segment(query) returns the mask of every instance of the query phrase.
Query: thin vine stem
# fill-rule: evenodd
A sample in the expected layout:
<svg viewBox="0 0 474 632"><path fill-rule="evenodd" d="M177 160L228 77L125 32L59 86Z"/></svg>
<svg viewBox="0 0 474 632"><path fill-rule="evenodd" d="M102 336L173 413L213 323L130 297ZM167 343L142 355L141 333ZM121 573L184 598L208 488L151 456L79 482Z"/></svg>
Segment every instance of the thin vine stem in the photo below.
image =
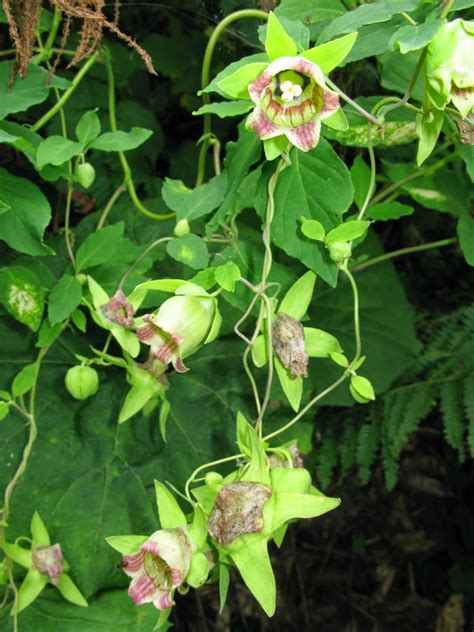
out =
<svg viewBox="0 0 474 632"><path fill-rule="evenodd" d="M219 39L226 28L236 20L250 18L268 20L269 14L263 11L254 9L244 9L232 13L227 16L216 25L208 41L203 60L201 76L201 88L205 89L209 82L212 59L215 48ZM198 186L204 182L206 163L206 157L210 144L209 140L211 132L211 115L205 113L203 123L203 133L198 161L196 182L195 186ZM203 105L207 105L210 101L208 93L202 93Z"/></svg>
<svg viewBox="0 0 474 632"><path fill-rule="evenodd" d="M355 273L397 257L405 255L442 247L454 244L457 242L457 238L453 237L437 241L404 248L389 252L356 265L350 271Z"/></svg>
<svg viewBox="0 0 474 632"><path fill-rule="evenodd" d="M191 475L186 482L185 487L185 495L189 502L193 505L195 504L191 497L190 492L190 486L194 481L199 473L209 468L236 460L245 456L242 452L238 454L234 455L204 464L195 469Z"/></svg>
<svg viewBox="0 0 474 632"><path fill-rule="evenodd" d="M126 189L122 183L113 193L106 204L101 214L95 230L97 231L101 229L104 225L107 219L110 212L118 199Z"/></svg>
<svg viewBox="0 0 474 632"><path fill-rule="evenodd" d="M130 275L149 253L156 247L161 244L171 240L173 237L162 237L149 244L145 249L130 267L125 273L122 277L119 283L117 290L118 291L122 289L127 279Z"/></svg>
<svg viewBox="0 0 474 632"><path fill-rule="evenodd" d="M142 214L151 219L159 221L165 220L175 217L174 213L157 214L146 208L141 202L136 191L133 179L133 175L127 159L123 151L118 151L117 154L121 164L124 177L124 184L135 208ZM105 62L108 85L108 100L109 122L112 132L116 132L118 129L116 115L115 84L115 78L111 61L108 52L105 53Z"/></svg>
<svg viewBox="0 0 474 632"><path fill-rule="evenodd" d="M53 106L35 123L31 127L32 131L37 132L53 118L64 106L75 92L80 84L82 80L92 67L98 58L99 56L99 51L96 51L83 65L73 79L71 85L63 94L57 103Z"/></svg>

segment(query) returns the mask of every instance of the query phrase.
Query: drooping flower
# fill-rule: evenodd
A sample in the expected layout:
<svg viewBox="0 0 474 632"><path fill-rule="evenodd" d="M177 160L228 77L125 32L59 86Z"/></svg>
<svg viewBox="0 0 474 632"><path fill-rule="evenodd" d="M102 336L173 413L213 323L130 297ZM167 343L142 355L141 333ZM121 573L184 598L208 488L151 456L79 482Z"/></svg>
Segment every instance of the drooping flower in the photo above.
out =
<svg viewBox="0 0 474 632"><path fill-rule="evenodd" d="M87 607L87 602L67 572L68 565L62 554L60 543L51 544L51 540L45 525L38 512L34 512L30 525L32 549L26 549L19 545L0 540L0 547L11 560L27 569L27 573L18 591L17 612L21 611L30 605L40 594L47 585L51 584L56 587L64 598L75 605Z"/></svg>
<svg viewBox="0 0 474 632"><path fill-rule="evenodd" d="M248 91L252 100L256 106L247 119L247 127L256 132L264 141L284 134L292 144L303 151L308 151L316 146L319 140L322 119L332 116L339 109L339 96L325 86L323 73L318 65L300 56L281 57L270 63L261 75L249 85Z"/></svg>
<svg viewBox="0 0 474 632"><path fill-rule="evenodd" d="M59 577L64 569L64 562L60 544L58 543L48 546L40 546L32 548L32 558L33 564L39 572L50 577L51 582L54 586L58 586L59 582Z"/></svg>
<svg viewBox="0 0 474 632"><path fill-rule="evenodd" d="M128 302L126 297L122 290L118 290L115 294L106 304L101 307L101 310L106 319L112 322L128 328L132 328L134 323L133 320L134 310L132 305Z"/></svg>
<svg viewBox="0 0 474 632"><path fill-rule="evenodd" d="M166 300L155 315L148 314L143 317L144 325L137 330L138 339L142 342L151 346L151 355L165 365L172 364L176 371L181 372L188 371L182 359L191 354L201 346L215 337L220 325L220 317L215 299L209 295L205 296L179 295Z"/></svg>
<svg viewBox="0 0 474 632"><path fill-rule="evenodd" d="M182 527L172 529L164 529L156 531L141 545L137 553L123 556L122 568L127 575L133 579L127 592L137 605L152 603L158 610L167 610L174 605L173 598L174 590L183 583L190 569L193 546Z"/></svg>
<svg viewBox="0 0 474 632"><path fill-rule="evenodd" d="M474 22L457 19L442 26L427 48L426 73L428 94L434 106L441 111L451 101L464 119L474 109Z"/></svg>

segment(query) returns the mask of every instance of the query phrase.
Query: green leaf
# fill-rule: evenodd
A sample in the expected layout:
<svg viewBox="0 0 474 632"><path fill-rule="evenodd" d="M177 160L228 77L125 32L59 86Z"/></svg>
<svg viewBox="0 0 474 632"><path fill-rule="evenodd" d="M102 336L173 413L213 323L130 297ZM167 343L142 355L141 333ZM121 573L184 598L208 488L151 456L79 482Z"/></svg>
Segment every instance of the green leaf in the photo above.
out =
<svg viewBox="0 0 474 632"><path fill-rule="evenodd" d="M417 154L417 165L419 166L430 156L434 149L438 140L444 120L444 112L434 109L425 114L417 116L417 131L420 139L419 142Z"/></svg>
<svg viewBox="0 0 474 632"><path fill-rule="evenodd" d="M10 405L8 402L0 401L0 421L4 420L8 414L10 409Z"/></svg>
<svg viewBox="0 0 474 632"><path fill-rule="evenodd" d="M192 541L198 550L205 546L207 535L207 517L201 507L198 504L194 509L194 514L192 524L188 526L188 533Z"/></svg>
<svg viewBox="0 0 474 632"><path fill-rule="evenodd" d="M87 321L86 317L83 312L76 308L71 314L71 319L74 325L77 329L83 333L85 333L87 328Z"/></svg>
<svg viewBox="0 0 474 632"><path fill-rule="evenodd" d="M300 406L303 389L303 377L292 378L287 370L283 365L278 357L274 358L276 371L280 382L281 387L294 411L298 412Z"/></svg>
<svg viewBox="0 0 474 632"><path fill-rule="evenodd" d="M196 270L207 268L209 256L206 244L199 236L193 234L189 234L179 238L174 238L167 243L167 253L176 260L181 262Z"/></svg>
<svg viewBox="0 0 474 632"><path fill-rule="evenodd" d="M344 132L349 129L349 123L343 109L339 107L334 114L329 117L322 120L322 122L325 126L335 130Z"/></svg>
<svg viewBox="0 0 474 632"><path fill-rule="evenodd" d="M371 140L374 147L379 145L388 146L403 145L411 142L417 138L416 126L414 121L387 121L384 125L382 134L381 128L373 126L371 132ZM367 124L363 123L358 125L352 125L345 131L334 129L326 128L324 134L328 138L336 141L343 145L354 147L368 147L368 139Z"/></svg>
<svg viewBox="0 0 474 632"><path fill-rule="evenodd" d="M240 280L241 274L239 267L234 263L229 261L223 265L219 266L215 269L215 281L225 290L229 292L234 292L235 283Z"/></svg>
<svg viewBox="0 0 474 632"><path fill-rule="evenodd" d="M275 580L270 560L267 549L267 543L265 539L253 534L241 537L241 545L238 550L232 551L231 556L242 577L243 581L262 607L267 615L271 617L274 613L276 605L276 589Z"/></svg>
<svg viewBox="0 0 474 632"><path fill-rule="evenodd" d="M218 82L217 87L226 95L232 98L241 99L249 99L249 95L248 86L259 77L268 65L266 62L253 62L241 67L232 74L222 79Z"/></svg>
<svg viewBox="0 0 474 632"><path fill-rule="evenodd" d="M246 113L256 106L253 102L246 100L241 100L237 101L208 103L202 106L197 110L193 111L193 115L215 114L220 118L224 118L236 116Z"/></svg>
<svg viewBox="0 0 474 632"><path fill-rule="evenodd" d="M321 358L325 357L329 357L331 353L339 353L343 351L337 339L330 334L320 329L315 328L305 327L304 329L305 347L309 357L317 357Z"/></svg>
<svg viewBox="0 0 474 632"><path fill-rule="evenodd" d="M347 368L349 364L349 362L347 358L343 353L339 352L329 352L329 356L333 362L334 362L339 366L343 366L341 367Z"/></svg>
<svg viewBox="0 0 474 632"><path fill-rule="evenodd" d="M432 21L417 25L407 25L399 29L394 35L391 40L391 45L394 47L399 49L402 54L405 54L411 51L423 48L431 41L438 31L441 26L441 21Z"/></svg>
<svg viewBox="0 0 474 632"><path fill-rule="evenodd" d="M279 17L280 24L296 45L299 52L307 49L309 45L310 35L310 29L299 20L290 20L284 17L282 18ZM261 43L265 44L267 33L267 24L263 24L258 27L258 36Z"/></svg>
<svg viewBox="0 0 474 632"><path fill-rule="evenodd" d="M265 49L269 57L270 61L272 61L280 57L297 55L298 51L295 43L292 38L288 35L279 21L273 12L270 12L267 26L267 30L265 42Z"/></svg>
<svg viewBox="0 0 474 632"><path fill-rule="evenodd" d="M460 246L466 261L470 266L474 266L474 219L467 210L460 217L457 224L457 232Z"/></svg>
<svg viewBox="0 0 474 632"><path fill-rule="evenodd" d="M84 597L70 577L64 572L60 574L59 583L57 587L62 596L68 601L72 603L77 606L86 607L88 606L88 604Z"/></svg>
<svg viewBox="0 0 474 632"><path fill-rule="evenodd" d="M12 248L21 252L32 255L42 255L51 254L52 250L43 244L43 232L51 220L51 209L48 201L41 191L32 183L26 179L13 176L4 169L0 167L0 188L2 200L11 208L0 214L0 238Z"/></svg>
<svg viewBox="0 0 474 632"><path fill-rule="evenodd" d="M128 297L129 302L133 305L134 309L137 310L145 299L148 292L151 291L161 291L170 293L174 293L179 287L188 283L188 282L181 279L160 279L156 280L148 281L138 285ZM107 303L108 298L107 296L106 301Z"/></svg>
<svg viewBox="0 0 474 632"><path fill-rule="evenodd" d="M77 273L82 271L109 261L114 258L120 246L121 240L125 226L123 222L119 222L113 225L106 226L98 231L91 233L81 245L78 250L76 255Z"/></svg>
<svg viewBox="0 0 474 632"><path fill-rule="evenodd" d="M325 236L325 232L324 228L322 224L316 220L309 220L304 217L301 218L302 223L301 228L301 232L307 237L314 240L319 241L324 241Z"/></svg>
<svg viewBox="0 0 474 632"><path fill-rule="evenodd" d="M371 170L362 157L363 156L357 155L350 169L354 190L354 201L358 209L361 209L365 201L369 189L371 176Z"/></svg>
<svg viewBox="0 0 474 632"><path fill-rule="evenodd" d="M394 201L390 202L381 203L369 206L365 215L374 220L380 221L395 220L407 216L414 214L414 207Z"/></svg>
<svg viewBox="0 0 474 632"><path fill-rule="evenodd" d="M75 130L76 136L80 142L85 146L98 137L101 131L101 126L99 118L94 110L89 111L84 113L76 126Z"/></svg>
<svg viewBox="0 0 474 632"><path fill-rule="evenodd" d="M186 187L181 180L165 179L162 189L162 195L165 202L168 207L175 212L178 221L185 219L189 222L209 214L219 206L223 200L227 186L227 175L224 173L213 178L208 182L193 189Z"/></svg>
<svg viewBox="0 0 474 632"><path fill-rule="evenodd" d="M312 271L308 271L296 281L288 291L278 307L278 313L284 313L292 317L297 320L301 320L305 314L311 302L312 297L316 280L316 275Z"/></svg>
<svg viewBox="0 0 474 632"><path fill-rule="evenodd" d="M323 246L310 241L299 231L299 223L301 216L319 221L327 231L340 223L343 214L350 206L353 196L353 190L349 172L344 164L326 141L321 140L314 150L306 153L300 152L292 152L292 162L280 175L275 194L275 215L272 227L272 242L284 250L288 255L297 259L323 278L328 283L335 286L337 275L336 266L331 262ZM258 211L263 215L264 204L258 202Z"/></svg>
<svg viewBox="0 0 474 632"><path fill-rule="evenodd" d="M228 593L228 589L230 584L230 574L228 566L226 564L220 563L219 566L219 594L220 604L219 613L222 613L226 603Z"/></svg>
<svg viewBox="0 0 474 632"><path fill-rule="evenodd" d="M30 605L39 595L48 583L47 576L42 574L35 568L29 570L18 591L17 612L19 613Z"/></svg>
<svg viewBox="0 0 474 632"><path fill-rule="evenodd" d="M458 150L465 163L466 170L472 182L474 182L474 152L472 148L472 145L468 144L461 144Z"/></svg>
<svg viewBox="0 0 474 632"><path fill-rule="evenodd" d="M30 531L32 536L32 540L33 546L49 546L51 543L50 537L46 528L46 527L39 514L38 511L35 511L32 517L30 525Z"/></svg>
<svg viewBox="0 0 474 632"><path fill-rule="evenodd" d="M11 315L19 322L26 325L33 331L37 331L41 323L44 307L45 298L43 289L38 278L31 270L18 266L12 266L0 269L0 300L7 311Z"/></svg>
<svg viewBox="0 0 474 632"><path fill-rule="evenodd" d="M34 105L41 103L47 99L49 94L49 90L55 87L59 89L64 89L70 86L70 82L63 78L53 76L52 80L48 83L48 78L49 74L47 70L41 67L31 64L24 79L17 78L12 87L6 89L11 78L11 74L12 62L0 62L0 84L2 91L2 97L0 100L0 120L10 114L25 111Z"/></svg>
<svg viewBox="0 0 474 632"><path fill-rule="evenodd" d="M346 13L346 7L338 0L283 0L274 11L279 18L284 17L289 19L299 21L305 24L315 24L322 21L331 20L340 15Z"/></svg>
<svg viewBox="0 0 474 632"><path fill-rule="evenodd" d="M351 377L351 384L354 389L358 394L367 399L371 400L375 400L375 394L372 385L368 379L364 377L358 375Z"/></svg>
<svg viewBox="0 0 474 632"><path fill-rule="evenodd" d="M348 12L332 21L323 31L320 36L318 41L323 42L330 40L337 35L345 33L351 33L366 25L388 21L394 14L411 11L418 8L418 0L397 0L397 3L392 0L379 0L378 2L358 6L355 10Z"/></svg>
<svg viewBox="0 0 474 632"><path fill-rule="evenodd" d="M267 161L271 161L275 159L288 150L289 142L285 135L281 135L273 138L263 140L265 157Z"/></svg>
<svg viewBox="0 0 474 632"><path fill-rule="evenodd" d="M195 589L201 586L206 582L208 577L210 564L204 553L200 552L197 552L192 555L190 568L185 582Z"/></svg>
<svg viewBox="0 0 474 632"><path fill-rule="evenodd" d="M186 527L186 518L175 498L168 488L158 481L155 481L155 485L156 501L158 509L160 524L163 529L173 529L179 527Z"/></svg>
<svg viewBox="0 0 474 632"><path fill-rule="evenodd" d="M42 169L46 165L50 164L56 166L61 165L82 152L84 147L82 143L75 142L61 136L51 135L39 144L37 151L37 165L38 169Z"/></svg>
<svg viewBox="0 0 474 632"><path fill-rule="evenodd" d="M280 492L276 495L273 508L272 523L272 529L277 529L290 520L300 518L306 519L317 517L334 509L341 503L340 499L327 497L323 495L314 495L291 492Z"/></svg>
<svg viewBox="0 0 474 632"><path fill-rule="evenodd" d="M107 543L114 549L123 555L132 555L138 551L143 543L149 539L149 536L137 535L126 535L122 536L119 535L115 536L110 536L106 538Z"/></svg>
<svg viewBox="0 0 474 632"><path fill-rule="evenodd" d="M159 393L162 389L159 383L150 373L143 371L143 380L136 380L128 392L119 414L118 423L122 424L143 409L148 402Z"/></svg>
<svg viewBox="0 0 474 632"><path fill-rule="evenodd" d="M80 303L82 299L82 286L76 277L66 274L59 280L53 288L49 297L48 306L48 319L52 325L62 322L67 319Z"/></svg>
<svg viewBox="0 0 474 632"><path fill-rule="evenodd" d="M268 462L261 442L255 430L247 421L240 411L237 414L237 424L239 443L245 448L244 453L250 452L250 462L241 479L242 481L258 482L269 485L270 481L268 470Z"/></svg>
<svg viewBox="0 0 474 632"><path fill-rule="evenodd" d="M41 349L46 347L52 344L59 336L63 330L63 324L59 323L55 325L51 325L49 321L45 319L42 324L38 333L38 339L35 346Z"/></svg>
<svg viewBox="0 0 474 632"><path fill-rule="evenodd" d="M370 225L370 222L365 220L353 220L343 223L332 230L326 235L325 242L326 246L329 247L335 243L351 241L365 235Z"/></svg>
<svg viewBox="0 0 474 632"><path fill-rule="evenodd" d="M162 438L165 443L167 442L166 435L166 427L169 414L171 410L171 407L167 399L162 398L159 414L159 421L160 433Z"/></svg>
<svg viewBox="0 0 474 632"><path fill-rule="evenodd" d="M263 335L259 335L256 339L253 345L251 350L253 362L258 368L265 366L268 361L267 346L266 340Z"/></svg>
<svg viewBox="0 0 474 632"><path fill-rule="evenodd" d="M353 32L332 41L325 43L303 52L301 56L316 64L320 67L324 74L327 74L339 65L344 60L351 50L354 45L357 38L357 32Z"/></svg>
<svg viewBox="0 0 474 632"><path fill-rule="evenodd" d="M100 136L90 143L89 148L101 151L109 152L122 151L127 151L135 149L144 143L153 134L152 130L136 127L132 127L130 132L119 131L113 132L108 132Z"/></svg>
<svg viewBox="0 0 474 632"><path fill-rule="evenodd" d="M14 398L19 397L25 394L31 390L36 379L37 372L38 368L36 363L32 363L23 367L13 380L12 385L12 394Z"/></svg>

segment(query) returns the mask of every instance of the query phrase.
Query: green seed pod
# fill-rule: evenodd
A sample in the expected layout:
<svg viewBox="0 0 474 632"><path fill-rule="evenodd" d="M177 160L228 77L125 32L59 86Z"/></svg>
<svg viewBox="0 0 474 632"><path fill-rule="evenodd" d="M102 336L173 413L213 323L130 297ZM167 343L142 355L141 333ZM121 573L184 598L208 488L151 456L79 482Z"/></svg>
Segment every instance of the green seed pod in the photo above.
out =
<svg viewBox="0 0 474 632"><path fill-rule="evenodd" d="M74 174L76 179L80 185L87 189L92 185L95 179L95 170L93 166L89 163L83 163L77 165Z"/></svg>
<svg viewBox="0 0 474 632"><path fill-rule="evenodd" d="M65 384L68 391L75 399L84 400L96 393L99 387L99 379L97 371L91 367L82 365L81 365L70 368L67 372L65 379Z"/></svg>
<svg viewBox="0 0 474 632"><path fill-rule="evenodd" d="M347 242L336 242L330 246L329 253L330 259L336 263L342 262L347 259L351 257L351 245Z"/></svg>
<svg viewBox="0 0 474 632"><path fill-rule="evenodd" d="M188 222L186 219L182 219L177 222L174 229L174 235L177 237L182 237L189 234L190 232L190 227Z"/></svg>

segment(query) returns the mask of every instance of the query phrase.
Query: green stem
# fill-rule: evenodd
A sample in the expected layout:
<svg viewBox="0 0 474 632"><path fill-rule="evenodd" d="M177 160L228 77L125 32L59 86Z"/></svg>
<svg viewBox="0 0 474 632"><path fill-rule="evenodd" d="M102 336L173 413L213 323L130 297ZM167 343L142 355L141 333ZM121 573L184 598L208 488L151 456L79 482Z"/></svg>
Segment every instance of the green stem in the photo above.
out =
<svg viewBox="0 0 474 632"><path fill-rule="evenodd" d="M58 5L56 4L54 8L53 21L51 27L48 37L44 46L40 45L40 54L32 61L35 65L39 65L43 60L49 61L53 50L53 45L56 38L61 19L61 17Z"/></svg>
<svg viewBox="0 0 474 632"><path fill-rule="evenodd" d="M123 192L125 191L125 187L122 183L114 192L108 201L101 214L95 230L97 231L101 229L105 223L107 219L109 214L113 207L115 203Z"/></svg>
<svg viewBox="0 0 474 632"><path fill-rule="evenodd" d="M196 468L186 482L185 487L185 495L189 502L193 505L195 504L191 497L189 489L196 477L200 472L211 467L233 461L244 457L245 455L241 453L207 463Z"/></svg>
<svg viewBox="0 0 474 632"><path fill-rule="evenodd" d="M446 0L445 4L441 13L439 17L439 19L444 19L452 9L453 8L454 0Z"/></svg>
<svg viewBox="0 0 474 632"><path fill-rule="evenodd" d="M268 20L269 14L259 10L247 9L234 12L227 16L217 24L210 37L204 54L201 77L201 86L203 90L209 84L210 71L213 54L217 43L224 30L232 23L240 19L251 18ZM205 175L206 157L209 146L209 136L211 132L211 114L205 114L203 124L203 138L201 145L198 161L196 184L198 186L203 183ZM210 99L207 93L202 94L203 104L209 103Z"/></svg>
<svg viewBox="0 0 474 632"><path fill-rule="evenodd" d="M457 158L456 154L450 154L432 165L423 168L415 171L415 172L393 183L381 191L372 198L371 205L376 204L381 201L386 197L390 195L393 191L422 176L430 174Z"/></svg>
<svg viewBox="0 0 474 632"><path fill-rule="evenodd" d="M359 272L374 265L378 264L403 255L419 252L451 245L457 242L457 238L453 237L437 241L399 249L379 256L357 265L352 268L352 272Z"/></svg>
<svg viewBox="0 0 474 632"><path fill-rule="evenodd" d="M124 176L124 184L136 209L148 218L159 221L169 219L174 217L175 213L159 214L155 213L149 210L142 204L137 195L130 166L123 151L118 151L117 154L121 164ZM118 129L117 125L115 101L115 79L112 64L107 52L105 58L108 86L108 103L110 128L114 133Z"/></svg>
<svg viewBox="0 0 474 632"><path fill-rule="evenodd" d="M63 94L59 101L38 120L31 128L32 131L37 132L53 118L64 106L74 93L84 77L95 63L99 55L99 51L96 51L84 64L73 79L71 85Z"/></svg>
<svg viewBox="0 0 474 632"><path fill-rule="evenodd" d="M360 328L359 299L359 297L357 285L353 276L347 267L347 260L344 265L340 269L347 277L351 286L353 293L354 330L354 335L356 346L355 354L353 359L350 364L350 366L354 365L360 358L362 348Z"/></svg>
<svg viewBox="0 0 474 632"><path fill-rule="evenodd" d="M66 198L65 221L65 237L66 245L69 257L71 261L74 271L76 270L76 262L70 238L70 218L72 198L73 191L72 180L72 174L70 168L70 178L68 182L67 193Z"/></svg>
<svg viewBox="0 0 474 632"><path fill-rule="evenodd" d="M144 258L157 246L172 239L172 237L162 237L149 244L131 266L125 273L122 278L118 286L117 291L121 290L125 282L130 275Z"/></svg>
<svg viewBox="0 0 474 632"><path fill-rule="evenodd" d="M371 123L377 125L381 125L377 118L367 111L353 100L345 93L333 82L327 77L325 79L326 84L335 92L345 101L349 104L358 112Z"/></svg>

